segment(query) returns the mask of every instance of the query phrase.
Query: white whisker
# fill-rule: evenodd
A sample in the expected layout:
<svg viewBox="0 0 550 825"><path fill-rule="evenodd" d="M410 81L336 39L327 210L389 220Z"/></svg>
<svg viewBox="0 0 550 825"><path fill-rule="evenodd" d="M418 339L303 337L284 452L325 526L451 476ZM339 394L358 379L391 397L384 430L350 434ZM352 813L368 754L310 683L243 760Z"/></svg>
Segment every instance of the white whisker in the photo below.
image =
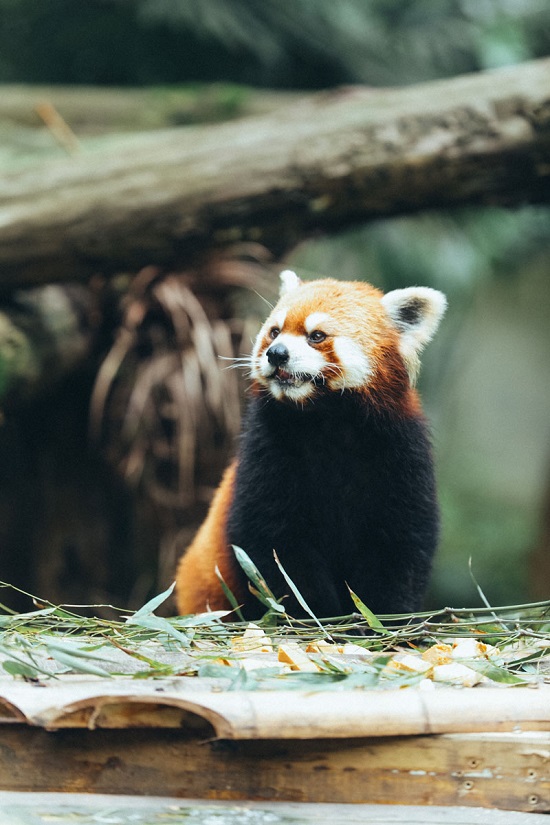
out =
<svg viewBox="0 0 550 825"><path fill-rule="evenodd" d="M274 305L272 304L263 296L260 293L253 289L252 291L266 304L267 304L270 309L272 310L274 309Z"/></svg>
<svg viewBox="0 0 550 825"><path fill-rule="evenodd" d="M222 356L220 355L217 357L222 360L234 362L222 368L225 370L238 369L248 369L249 371L247 377L252 376L250 371L254 365L254 360L252 355L233 357Z"/></svg>
<svg viewBox="0 0 550 825"><path fill-rule="evenodd" d="M344 393L346 389L345 373L341 365L331 362L330 362L325 365L325 369L328 373L334 377L339 379L342 383L340 390L340 394Z"/></svg>

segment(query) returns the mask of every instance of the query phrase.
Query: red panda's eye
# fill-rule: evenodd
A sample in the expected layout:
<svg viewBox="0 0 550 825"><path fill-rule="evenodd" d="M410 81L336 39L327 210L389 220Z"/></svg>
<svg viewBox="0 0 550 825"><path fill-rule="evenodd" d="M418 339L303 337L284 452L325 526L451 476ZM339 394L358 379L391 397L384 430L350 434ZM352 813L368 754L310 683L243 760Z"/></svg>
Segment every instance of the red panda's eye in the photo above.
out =
<svg viewBox="0 0 550 825"><path fill-rule="evenodd" d="M280 329L276 327L274 327L269 330L269 336L272 340L276 338L280 333Z"/></svg>
<svg viewBox="0 0 550 825"><path fill-rule="evenodd" d="M309 334L308 339L311 343L320 343L326 339L326 334L320 330L315 330Z"/></svg>

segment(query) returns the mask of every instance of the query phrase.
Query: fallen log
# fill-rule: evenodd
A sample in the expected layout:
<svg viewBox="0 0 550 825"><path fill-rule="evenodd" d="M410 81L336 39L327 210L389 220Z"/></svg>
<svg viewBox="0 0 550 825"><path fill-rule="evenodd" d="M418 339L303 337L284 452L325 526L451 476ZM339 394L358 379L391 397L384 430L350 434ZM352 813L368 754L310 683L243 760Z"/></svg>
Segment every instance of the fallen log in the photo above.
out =
<svg viewBox="0 0 550 825"><path fill-rule="evenodd" d="M179 267L208 249L241 240L259 241L278 255L312 232L331 231L377 217L464 204L514 205L550 199L550 58L509 68L397 89L350 88L311 96L271 114L219 125L174 129L114 139L105 148L5 175L0 182L0 267L2 288L87 277L95 271L110 272L152 263Z"/></svg>

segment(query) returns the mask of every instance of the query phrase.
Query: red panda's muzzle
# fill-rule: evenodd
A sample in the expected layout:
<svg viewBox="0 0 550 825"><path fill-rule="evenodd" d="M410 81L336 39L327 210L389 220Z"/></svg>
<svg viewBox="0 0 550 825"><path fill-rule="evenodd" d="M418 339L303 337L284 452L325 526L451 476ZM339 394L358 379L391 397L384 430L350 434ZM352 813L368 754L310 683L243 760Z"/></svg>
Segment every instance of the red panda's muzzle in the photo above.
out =
<svg viewBox="0 0 550 825"><path fill-rule="evenodd" d="M274 369L270 377L275 379L283 386L294 386L314 381L314 376L310 373L291 369L287 369L292 360L290 351L285 344L275 342L265 353L269 363Z"/></svg>
<svg viewBox="0 0 550 825"><path fill-rule="evenodd" d="M302 403L307 399L312 399L317 388L325 385L324 371L327 364L324 354L310 343L304 334L280 332L275 326L266 336L272 339L267 348L263 349L266 335L262 333L258 340L253 357L255 361L253 375L272 395L276 400Z"/></svg>

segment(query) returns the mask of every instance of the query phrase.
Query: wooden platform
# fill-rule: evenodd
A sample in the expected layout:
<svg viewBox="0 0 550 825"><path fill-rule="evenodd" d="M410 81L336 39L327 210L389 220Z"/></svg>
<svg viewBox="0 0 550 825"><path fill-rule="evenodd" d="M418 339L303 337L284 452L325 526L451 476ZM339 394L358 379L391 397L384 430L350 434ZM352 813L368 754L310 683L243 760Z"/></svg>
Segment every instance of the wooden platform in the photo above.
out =
<svg viewBox="0 0 550 825"><path fill-rule="evenodd" d="M120 677L109 679L67 675L41 685L0 677L0 789L8 791L54 791L154 795L207 800L259 800L273 802L391 804L489 807L517 811L550 812L550 687L439 689L427 692L412 688L383 691L221 691L214 680L181 677L142 680Z"/></svg>
<svg viewBox="0 0 550 825"><path fill-rule="evenodd" d="M76 794L0 792L0 816L4 825L44 825L54 823L112 823L118 825L162 825L182 823L186 825L279 825L340 825L344 822L348 825L483 825L487 823L488 812L482 808L446 807L393 806L248 802L210 802L162 797L149 798L132 796L115 796ZM548 825L546 815L529 814L494 810L490 815L490 825Z"/></svg>

